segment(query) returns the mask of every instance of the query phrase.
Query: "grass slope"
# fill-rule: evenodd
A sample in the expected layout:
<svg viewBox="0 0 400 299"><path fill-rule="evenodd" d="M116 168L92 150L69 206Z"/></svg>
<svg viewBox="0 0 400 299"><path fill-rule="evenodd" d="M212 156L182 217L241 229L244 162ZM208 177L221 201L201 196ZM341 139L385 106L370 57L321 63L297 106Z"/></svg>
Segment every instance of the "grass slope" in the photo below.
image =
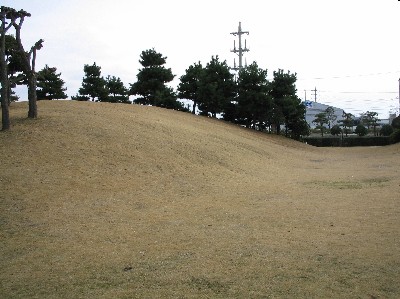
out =
<svg viewBox="0 0 400 299"><path fill-rule="evenodd" d="M0 298L400 298L400 292L400 172L399 145L377 148L315 148L280 137L255 132L217 120L159 108L130 105L53 101L39 103L39 118L35 120L26 119L27 103L13 104L11 108L12 131L0 133L0 150L2 157L0 168L0 251Z"/></svg>

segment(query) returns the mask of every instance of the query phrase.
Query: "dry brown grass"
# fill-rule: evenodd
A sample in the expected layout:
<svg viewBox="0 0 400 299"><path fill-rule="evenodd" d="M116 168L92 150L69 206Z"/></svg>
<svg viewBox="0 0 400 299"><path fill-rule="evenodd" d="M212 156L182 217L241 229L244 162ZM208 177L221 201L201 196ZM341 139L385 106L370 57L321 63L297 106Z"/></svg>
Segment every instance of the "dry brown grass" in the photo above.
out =
<svg viewBox="0 0 400 299"><path fill-rule="evenodd" d="M158 108L129 105L52 101L39 103L39 118L35 120L26 119L27 108L25 103L13 104L11 108L12 131L0 133L0 151L2 155L0 170L0 242L0 298L400 298L400 146L360 148L315 148L283 138L255 132L216 120Z"/></svg>

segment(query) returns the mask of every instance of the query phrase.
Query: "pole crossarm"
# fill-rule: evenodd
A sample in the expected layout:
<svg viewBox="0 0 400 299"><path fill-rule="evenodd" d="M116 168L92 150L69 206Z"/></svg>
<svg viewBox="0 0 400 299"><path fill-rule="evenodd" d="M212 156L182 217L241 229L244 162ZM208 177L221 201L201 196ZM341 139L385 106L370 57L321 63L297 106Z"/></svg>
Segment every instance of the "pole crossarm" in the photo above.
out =
<svg viewBox="0 0 400 299"><path fill-rule="evenodd" d="M233 32L229 33L234 36L238 36L238 48L236 48L236 40L234 40L234 48L230 51L238 55L239 59L239 63L238 67L236 64L236 60L234 60L234 67L230 69L237 71L243 68L243 55L245 52L249 52L249 50L247 47L246 39L244 42L244 47L242 47L242 35L245 34L249 35L249 31L242 31L241 24L241 22L239 22L238 30L237 32ZM245 67L247 66L246 64Z"/></svg>

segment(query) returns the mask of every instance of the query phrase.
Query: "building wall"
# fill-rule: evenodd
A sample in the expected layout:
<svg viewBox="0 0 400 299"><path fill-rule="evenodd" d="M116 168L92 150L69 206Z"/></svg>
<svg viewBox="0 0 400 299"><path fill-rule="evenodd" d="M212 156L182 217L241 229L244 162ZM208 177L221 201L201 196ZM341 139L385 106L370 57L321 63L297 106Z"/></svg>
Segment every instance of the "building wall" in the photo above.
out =
<svg viewBox="0 0 400 299"><path fill-rule="evenodd" d="M306 120L308 124L309 124L311 128L316 128L316 124L312 122L315 120L315 116L319 113L325 112L325 111L328 107L332 107L333 106L323 104L321 103L310 101L307 101L303 102L306 107ZM330 125L332 126L339 123L337 122L343 119L342 115L343 115L344 110L339 108L333 107L334 111L334 113L337 117L336 121L332 124Z"/></svg>

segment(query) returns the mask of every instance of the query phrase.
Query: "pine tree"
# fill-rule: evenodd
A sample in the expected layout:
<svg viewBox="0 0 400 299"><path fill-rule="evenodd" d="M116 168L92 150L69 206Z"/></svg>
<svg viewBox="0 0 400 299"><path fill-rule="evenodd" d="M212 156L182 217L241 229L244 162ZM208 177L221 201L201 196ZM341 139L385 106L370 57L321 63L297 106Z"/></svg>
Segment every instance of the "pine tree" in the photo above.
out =
<svg viewBox="0 0 400 299"><path fill-rule="evenodd" d="M47 64L43 69L38 72L37 77L37 95L39 100L46 99L44 100L64 99L68 98L64 91L68 90L64 87L65 82L60 78L61 73L57 73L57 69L54 67L49 67Z"/></svg>
<svg viewBox="0 0 400 299"><path fill-rule="evenodd" d="M161 53L156 52L153 47L153 49L142 51L139 62L143 67L137 75L137 81L131 85L130 92L131 95L138 95L140 96L133 101L138 104L158 106L173 109L182 109L183 105L177 101L177 95L166 84L172 81L174 77L170 68L165 68L166 61L167 57L163 57Z"/></svg>
<svg viewBox="0 0 400 299"><path fill-rule="evenodd" d="M200 82L203 70L203 67L200 62L198 62L186 69L186 73L180 77L180 82L178 86L178 97L182 99L187 99L193 101L192 113L195 114L196 108L199 101L199 90Z"/></svg>
<svg viewBox="0 0 400 299"><path fill-rule="evenodd" d="M290 72L284 73L283 70L278 70L273 73L274 79L271 83L271 91L270 93L273 99L273 106L271 118L276 127L277 134L280 134L280 128L282 124L285 124L286 130L286 136L289 129L289 123L293 121L292 116L295 115L301 115L301 111L296 111L303 108L300 104L301 102L296 95L296 90L295 83L297 79L295 74L291 74Z"/></svg>
<svg viewBox="0 0 400 299"><path fill-rule="evenodd" d="M108 91L109 94L107 98L102 101L106 101L114 103L130 103L128 93L128 91L119 77L118 78L114 76L107 76L106 81L106 87Z"/></svg>
<svg viewBox="0 0 400 299"><path fill-rule="evenodd" d="M84 65L84 70L85 76L83 79L81 88L79 88L79 94L71 99L74 99L72 100L87 101L90 99L93 101L97 100L98 101L103 101L107 98L108 94L106 87L106 81L101 75L101 67L96 65L96 62L92 65Z"/></svg>
<svg viewBox="0 0 400 299"><path fill-rule="evenodd" d="M318 129L320 129L321 135L323 137L324 132L326 128L324 125L329 123L328 117L326 112L322 112L315 115L315 119L311 122L316 123L317 126L315 127Z"/></svg>
<svg viewBox="0 0 400 299"><path fill-rule="evenodd" d="M237 82L237 91L238 95L237 100L237 122L239 123L255 129L264 130L267 126L269 116L272 106L272 100L269 94L270 84L267 78L267 70L264 70L258 67L257 63L254 62L247 67L240 70Z"/></svg>
<svg viewBox="0 0 400 299"><path fill-rule="evenodd" d="M216 115L223 112L225 108L229 105L234 98L236 89L234 80L226 61L220 62L218 56L213 56L202 72L199 87L199 109L201 110L201 114L206 115L211 114L212 117L216 117Z"/></svg>
<svg viewBox="0 0 400 299"><path fill-rule="evenodd" d="M347 112L343 111L342 118L343 119L338 122L343 123L340 125L344 127L343 128L342 132L344 132L346 136L347 137L351 130L349 129L353 127L354 123L354 115L350 113L345 113Z"/></svg>

